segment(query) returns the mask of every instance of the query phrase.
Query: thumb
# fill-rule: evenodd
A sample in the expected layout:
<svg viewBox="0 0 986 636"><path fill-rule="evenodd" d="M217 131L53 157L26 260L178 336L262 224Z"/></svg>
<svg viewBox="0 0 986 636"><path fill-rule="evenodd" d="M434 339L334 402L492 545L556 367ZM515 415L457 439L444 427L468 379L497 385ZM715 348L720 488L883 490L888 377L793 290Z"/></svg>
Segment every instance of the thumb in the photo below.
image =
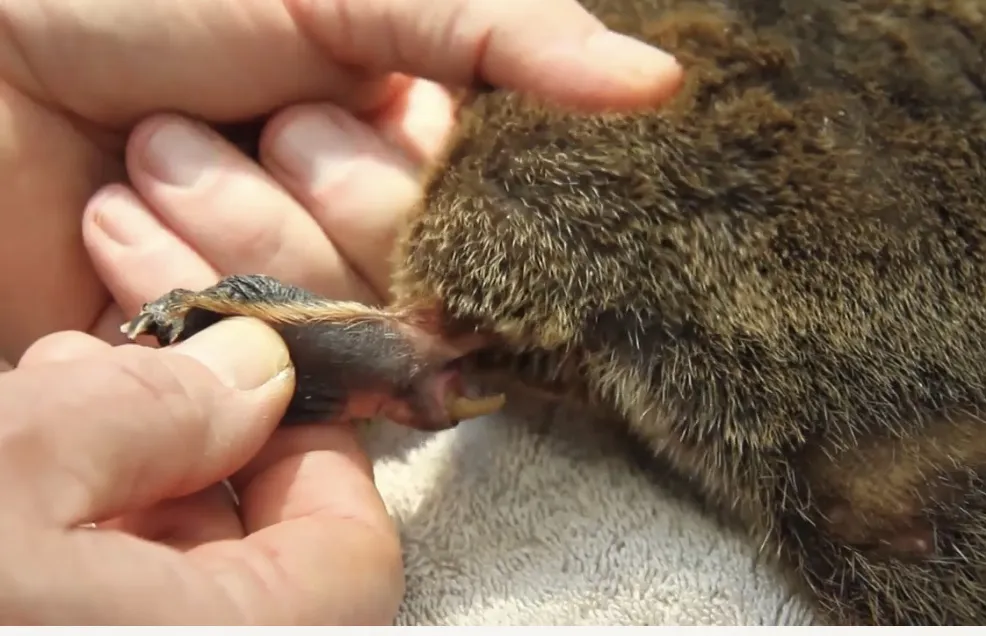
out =
<svg viewBox="0 0 986 636"><path fill-rule="evenodd" d="M31 366L0 375L0 403L4 404L5 423L0 440L0 478L19 487L5 492L6 504L23 504L25 510L41 511L47 522L66 527L116 516L169 499L196 492L234 473L256 454L279 423L295 383L284 342L267 325L250 319L231 319L215 325L173 348L156 350L127 344L73 360Z"/></svg>
<svg viewBox="0 0 986 636"><path fill-rule="evenodd" d="M375 73L396 72L425 77L440 83L461 86L485 84L534 93L576 106L595 108L620 108L654 104L669 97L679 87L683 72L672 55L610 30L574 0L498 0L494 2L451 0L436 2L405 0L284 0L299 26L326 49L331 58Z"/></svg>

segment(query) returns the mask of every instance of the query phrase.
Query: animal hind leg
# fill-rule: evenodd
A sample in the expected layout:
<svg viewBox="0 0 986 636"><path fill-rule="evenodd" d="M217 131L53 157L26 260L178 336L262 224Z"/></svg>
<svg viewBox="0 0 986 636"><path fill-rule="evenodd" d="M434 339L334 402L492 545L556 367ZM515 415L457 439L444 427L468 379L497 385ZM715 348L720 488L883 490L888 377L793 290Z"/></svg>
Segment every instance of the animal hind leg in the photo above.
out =
<svg viewBox="0 0 986 636"><path fill-rule="evenodd" d="M143 334L153 335L162 346L181 342L228 316L257 317L278 331L286 342L297 375L296 391L285 419L291 421L320 419L342 415L362 419L379 415L414 428L435 430L454 426L460 421L497 411L504 403L503 395L470 396L457 362L485 342L481 337L454 337L442 331L426 310L373 308L357 303L330 300L263 275L229 276L203 291L176 289L143 306L138 315L120 328L131 340Z"/></svg>
<svg viewBox="0 0 986 636"><path fill-rule="evenodd" d="M859 544L845 542L841 536L830 534L824 526L810 523L802 518L785 524L782 542L788 555L793 557L794 564L821 603L836 622L855 625L982 625L986 619L986 573L983 566L983 557L986 552L986 497L979 488L966 491L966 497L937 506L931 504L925 509L922 524L933 529L930 550L914 551L906 542L903 550L889 549L872 541ZM914 531L905 527L905 534Z"/></svg>
<svg viewBox="0 0 986 636"><path fill-rule="evenodd" d="M236 275L222 278L217 284L200 291L175 289L155 300L144 305L136 317L120 328L132 340L145 333L154 336L162 346L182 341L226 317L245 316L257 318L272 324L299 323L313 319L331 320L337 313L341 319L347 309L350 318L370 314L371 309L352 303L333 303L301 288L287 285L271 277L260 275Z"/></svg>
<svg viewBox="0 0 986 636"><path fill-rule="evenodd" d="M899 436L880 435L862 438L855 446L841 451L814 449L801 458L802 501L807 503L781 523L783 538L808 582L827 606L846 622L897 625L927 625L982 624L986 619L986 497L983 480L986 475L986 438L980 418L968 414L937 417Z"/></svg>

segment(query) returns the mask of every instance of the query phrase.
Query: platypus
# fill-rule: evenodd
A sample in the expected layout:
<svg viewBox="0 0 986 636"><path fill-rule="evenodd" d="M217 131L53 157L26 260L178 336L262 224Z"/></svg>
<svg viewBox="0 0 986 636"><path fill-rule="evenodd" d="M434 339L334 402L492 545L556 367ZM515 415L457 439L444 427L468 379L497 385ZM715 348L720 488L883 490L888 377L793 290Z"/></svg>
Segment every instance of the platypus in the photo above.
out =
<svg viewBox="0 0 986 636"><path fill-rule="evenodd" d="M207 290L176 290L149 304L123 330L155 335L163 345L184 339L225 316L252 315L272 324L287 341L297 372L297 389L284 423L379 414L417 429L440 430L501 407L505 395L474 393L473 378L498 377L597 409L698 487L706 501L732 516L813 595L822 616L834 623L889 625L986 624L986 356L986 3L982 0L583 0L583 4L610 27L674 53L684 69L683 85L671 101L647 110L588 114L505 90L475 90L462 104L456 132L439 162L426 173L422 203L402 223L394 253L391 298L385 306L372 307L325 298L260 274L228 277Z"/></svg>

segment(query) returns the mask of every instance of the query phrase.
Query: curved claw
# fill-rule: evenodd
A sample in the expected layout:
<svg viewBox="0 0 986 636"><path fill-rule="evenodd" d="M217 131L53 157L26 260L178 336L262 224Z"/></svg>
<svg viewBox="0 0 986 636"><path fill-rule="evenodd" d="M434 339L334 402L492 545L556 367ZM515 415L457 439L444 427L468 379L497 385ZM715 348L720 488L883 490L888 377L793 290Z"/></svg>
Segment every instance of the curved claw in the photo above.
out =
<svg viewBox="0 0 986 636"><path fill-rule="evenodd" d="M126 335L129 341L133 341L139 336L148 332L148 327L153 323L154 319L150 313L145 312L140 314L134 319L125 323L120 326L120 332Z"/></svg>
<svg viewBox="0 0 986 636"><path fill-rule="evenodd" d="M453 421L467 420L495 413L501 409L506 403L506 397L504 393L494 395L474 398L450 394L446 397L445 404L449 419Z"/></svg>

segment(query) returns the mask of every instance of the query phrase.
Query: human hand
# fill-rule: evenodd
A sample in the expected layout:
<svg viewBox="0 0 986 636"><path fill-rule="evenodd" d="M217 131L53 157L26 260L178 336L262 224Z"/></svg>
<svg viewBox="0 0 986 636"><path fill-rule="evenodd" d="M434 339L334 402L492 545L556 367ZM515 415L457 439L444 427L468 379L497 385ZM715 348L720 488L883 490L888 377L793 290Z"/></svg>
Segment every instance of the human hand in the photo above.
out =
<svg viewBox="0 0 986 636"><path fill-rule="evenodd" d="M176 286L206 287L231 271L262 271L286 281L324 291L339 283L321 278L336 252L325 241L306 249L304 231L293 234L293 241L268 252L261 238L304 223L342 227L339 243L370 283L352 294L365 299L379 294L387 276L385 259L378 259L394 222L419 194L420 186L415 174L435 151L435 119L408 116L397 130L384 118L368 126L335 106L311 105L289 108L273 121L265 148L286 134L310 140L306 161L285 170L272 163L276 179L205 127L175 116L155 116L140 124L130 142L128 160L135 189L113 186L103 189L86 210L84 226L88 247L111 292L129 316L146 301ZM380 535L351 556L375 584L350 586L340 578L317 589L321 602L303 593L286 609L281 598L261 598L257 614L242 614L243 606L218 606L221 615L169 614L162 618L152 612L171 603L170 594L154 588L157 601L149 606L141 593L126 589L128 579L115 580L96 600L118 599L123 608L92 603L98 614L75 614L63 621L61 605L53 598L35 604L39 622L328 622L384 623L392 621L402 593L400 546L392 525L384 514L374 521ZM312 476L328 476L338 469L339 453L356 465L366 467L361 488L352 489L344 479L324 479L317 492L323 501L347 503L352 496L358 506L382 508L372 482L372 472L351 426L335 423L276 430L258 458L231 480L238 492L257 491L257 508L278 508L282 491L310 496ZM199 554L210 555L217 535L249 531L246 511L240 525L218 480L223 474L219 465L194 494L158 503L101 525L186 550L197 573ZM168 185L147 169L149 148L160 133L184 135L186 143L206 144L198 163L184 162L184 168L197 171L185 186ZM88 351L97 340L59 334L42 340L25 355L23 367L45 359L75 358L80 341ZM409 94L421 113L441 111L449 96L436 85L421 81ZM320 558L323 546L315 536L309 541L293 541L291 557L302 563L310 551L316 564L338 554ZM281 480L273 489L246 483L253 466L277 462L269 472ZM330 540L329 525L344 533L353 525L325 513L323 531ZM251 338L245 334L219 349L231 353ZM253 535L237 545L238 553L253 554ZM326 177L324 154L331 151L334 158ZM62 377L51 386L71 386L72 378ZM226 321L190 341L228 326ZM292 175L318 175L312 182ZM301 584L297 581L278 581L279 585ZM249 230L243 233L229 232L234 227Z"/></svg>
<svg viewBox="0 0 986 636"><path fill-rule="evenodd" d="M573 0L524 1L426 0L291 0L130 2L126 0L38 0L34 2L0 2L0 114L0 330L0 356L13 361L40 335L63 329L84 330L112 340L123 317L90 262L80 236L78 212L97 189L124 176L123 149L132 125L154 112L172 110L210 121L242 120L273 112L298 101L329 100L363 115L365 121L402 139L406 122L434 116L433 129L446 129L451 105L422 107L418 97L431 91L402 73L460 86L480 81L530 91L585 107L627 107L660 101L677 87L680 71L671 57L609 33ZM342 226L371 223L381 237L394 220L323 219L324 233L310 220L299 219L271 234L271 218L252 206L212 240L244 245L254 238L262 244L250 265L293 258L280 250L297 249L304 255L334 253L306 275L337 297L353 297L370 291L363 274L347 268L348 253L339 240L361 241ZM272 152L268 163L281 165L285 184L288 159ZM185 228L185 232L202 237L202 228Z"/></svg>
<svg viewBox="0 0 986 636"><path fill-rule="evenodd" d="M268 441L289 400L295 382L285 346L275 332L256 320L229 319L170 349L153 349L129 344L114 348L94 337L72 331L44 337L26 352L18 369L0 375L0 401L4 406L4 424L0 431L0 474L7 486L0 494L5 521L0 528L0 615L5 624L386 624L392 622L404 591L399 539L372 482L372 469L345 425L281 429ZM220 481L228 476L240 499L238 508ZM92 520L98 522L96 531L77 527Z"/></svg>

